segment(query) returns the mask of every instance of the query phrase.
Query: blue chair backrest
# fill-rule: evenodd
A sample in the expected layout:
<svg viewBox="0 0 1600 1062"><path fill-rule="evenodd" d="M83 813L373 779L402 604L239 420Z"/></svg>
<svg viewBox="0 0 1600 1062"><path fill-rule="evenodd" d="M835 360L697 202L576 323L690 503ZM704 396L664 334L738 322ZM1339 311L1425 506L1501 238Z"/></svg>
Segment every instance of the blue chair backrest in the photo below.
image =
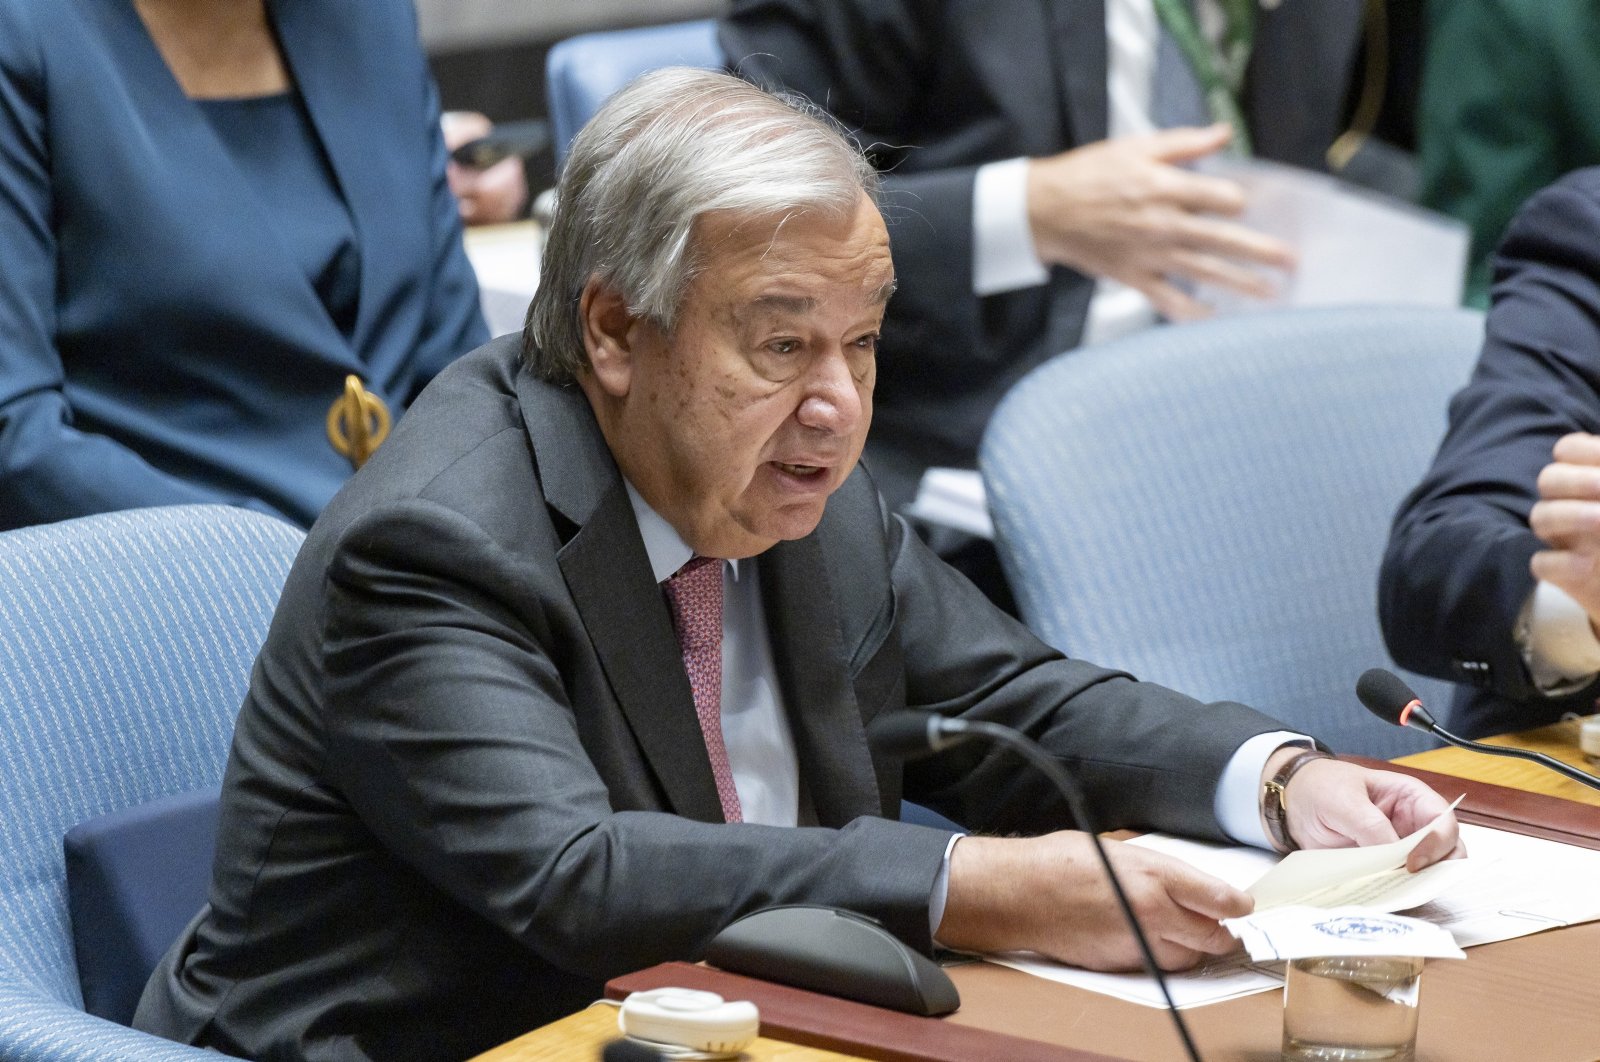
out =
<svg viewBox="0 0 1600 1062"><path fill-rule="evenodd" d="M613 93L643 73L666 66L719 68L724 64L713 19L664 25L584 34L557 43L548 54L546 68L547 98L555 156L558 164L565 158L567 148L575 134Z"/></svg>
<svg viewBox="0 0 1600 1062"><path fill-rule="evenodd" d="M1324 739L1338 751L1390 757L1430 747L1430 738L1380 724L1357 704L1353 684L1368 666L1390 666L1376 617L1376 577L1393 512L1426 469L1445 427L1447 400L1469 377L1482 339L1482 316L1469 311L1365 307L1266 313L1158 329L1053 359L1022 380L999 407L983 442L980 457L1002 558L1025 620L1043 639L1071 654L1210 700L1240 700ZM1450 684L1407 674L1424 701L1444 706Z"/></svg>
<svg viewBox="0 0 1600 1062"><path fill-rule="evenodd" d="M215 1058L84 1015L71 935L64 877L63 837L73 825L112 811L220 783L236 713L302 531L272 518L222 506L191 506L120 512L0 533L0 854L0 1059Z"/></svg>

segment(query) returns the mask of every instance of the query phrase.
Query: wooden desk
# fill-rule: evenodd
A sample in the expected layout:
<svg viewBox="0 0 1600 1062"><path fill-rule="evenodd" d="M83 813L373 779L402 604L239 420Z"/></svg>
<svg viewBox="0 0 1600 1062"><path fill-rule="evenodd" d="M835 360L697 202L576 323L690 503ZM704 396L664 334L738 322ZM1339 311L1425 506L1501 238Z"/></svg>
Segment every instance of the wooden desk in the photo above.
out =
<svg viewBox="0 0 1600 1062"><path fill-rule="evenodd" d="M1600 792L1565 778L1543 766L1515 759L1495 757L1451 746L1398 758L1393 762L1438 773L1461 777L1520 790L1551 795L1600 807ZM1591 773L1596 771L1595 765L1588 762L1580 750L1578 739L1579 720L1568 720L1537 729L1485 739L1485 743L1526 749L1542 753Z"/></svg>
<svg viewBox="0 0 1600 1062"><path fill-rule="evenodd" d="M597 1058L602 1045L617 1037L617 1008L604 1004L597 1004L585 1010L531 1032L475 1058L470 1062L570 1062ZM741 1062L862 1062L856 1057L761 1037L744 1054Z"/></svg>
<svg viewBox="0 0 1600 1062"><path fill-rule="evenodd" d="M1600 1058L1590 999L1594 956L1600 949L1600 922L1562 930L1568 944L1554 956L1544 951L1545 934L1482 946L1480 962L1431 964L1425 977L1427 1005L1419 1032L1419 1062L1496 1062L1524 1056L1530 1030L1539 1029L1549 1058ZM1181 1051L1159 1012L987 964L951 970L963 998L964 1008L926 1035L913 1024L934 1022L833 1000L829 1006L874 1011L876 1022L896 1023L889 1039L904 1050L874 1058L1002 1058L990 1050L974 1052L965 1040L998 1015L1014 1037L1001 1049L1004 1058L1034 1062L1126 1058L1164 1062L1181 1058ZM1473 781L1600 805L1595 793L1537 766L1444 748L1399 759L1397 765L1471 780L1461 819L1502 827L1514 821L1535 821L1537 797L1485 790ZM1276 1057L1282 998L1275 992L1185 1012L1207 1062L1261 1062ZM808 1034L787 1029L792 1016L815 1010L799 991L685 964L667 964L612 983L630 991L675 982L757 1002L768 1030L797 1041ZM598 1057L598 1047L614 1036L615 1018L611 1008L596 1007L535 1031L477 1058L472 1062L527 1062ZM1573 722L1493 739L1497 743L1531 748L1585 768ZM1573 820L1525 832L1600 849L1600 820L1586 807L1555 816ZM752 1062L831 1062L856 1056L764 1038L746 1056ZM1074 1049L1048 1044L1064 1027L1073 1030Z"/></svg>

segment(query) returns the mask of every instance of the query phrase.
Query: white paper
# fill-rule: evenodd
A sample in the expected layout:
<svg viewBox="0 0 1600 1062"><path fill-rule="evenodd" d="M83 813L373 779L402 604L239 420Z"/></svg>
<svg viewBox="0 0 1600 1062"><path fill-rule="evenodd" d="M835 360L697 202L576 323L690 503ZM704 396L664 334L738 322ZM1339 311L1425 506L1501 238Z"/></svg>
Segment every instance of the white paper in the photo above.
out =
<svg viewBox="0 0 1600 1062"><path fill-rule="evenodd" d="M1227 956L1213 958L1192 970L1166 974L1175 1007L1181 1010L1215 1003L1280 988L1284 980L1282 963L1258 964L1242 951ZM1165 1009L1166 1004L1155 981L1143 973L1098 973L1069 966L1029 953L1011 953L983 956L987 961L1059 983L1070 985L1146 1006Z"/></svg>
<svg viewBox="0 0 1600 1062"><path fill-rule="evenodd" d="M1456 880L1439 897L1408 914L1447 929L1463 949L1600 918L1600 851L1463 823L1459 832L1472 858L1458 862L1471 869ZM1200 1006L1282 986L1282 963L1257 963L1241 952L1209 961L1194 970L1168 974L1169 986L1180 1008ZM1127 842L1171 854L1239 888L1245 888L1278 860L1271 852L1150 834ZM987 956L990 961L1059 982L1153 1007L1165 1006L1154 981L1143 974L1099 974L1029 955Z"/></svg>
<svg viewBox="0 0 1600 1062"><path fill-rule="evenodd" d="M1223 920L1221 924L1240 941L1255 962L1334 956L1403 956L1429 958L1465 958L1465 954L1447 929L1424 920L1357 907L1322 908L1287 904L1239 918Z"/></svg>
<svg viewBox="0 0 1600 1062"><path fill-rule="evenodd" d="M1300 850L1288 854L1246 890L1254 897L1258 911L1289 904L1327 908L1354 905L1390 912L1416 907L1438 896L1462 870L1439 863L1413 875L1404 869L1408 854L1443 821L1443 814L1432 823L1391 844L1339 849ZM1451 810L1461 801L1458 797Z"/></svg>
<svg viewBox="0 0 1600 1062"><path fill-rule="evenodd" d="M1377 304L1452 307L1460 304L1471 234L1462 222L1321 174L1263 160L1216 155L1197 164L1198 171L1234 180L1244 187L1247 206L1239 222L1284 241L1295 250L1299 264L1291 274L1271 274L1279 289L1275 297L1263 301L1202 284L1195 295L1222 314L1271 308Z"/></svg>
<svg viewBox="0 0 1600 1062"><path fill-rule="evenodd" d="M933 525L950 527L978 537L992 540L994 536L993 524L987 507L985 490L980 473L974 470L938 467L925 470L915 499L905 510L907 515Z"/></svg>

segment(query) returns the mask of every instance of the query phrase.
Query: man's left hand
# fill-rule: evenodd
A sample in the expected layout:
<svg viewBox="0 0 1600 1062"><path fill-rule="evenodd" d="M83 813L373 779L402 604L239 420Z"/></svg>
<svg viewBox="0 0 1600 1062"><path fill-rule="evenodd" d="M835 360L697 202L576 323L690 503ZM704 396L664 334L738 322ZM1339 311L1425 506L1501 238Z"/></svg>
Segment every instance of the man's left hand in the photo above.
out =
<svg viewBox="0 0 1600 1062"><path fill-rule="evenodd" d="M1419 780L1394 772L1374 770L1330 758L1309 763L1292 776L1285 794L1289 836L1305 849L1367 846L1393 842L1439 820L1434 829L1411 851L1406 868L1413 872L1442 859L1465 855L1457 821L1446 800ZM1270 778L1282 758L1301 751L1290 747L1271 757L1265 771Z"/></svg>

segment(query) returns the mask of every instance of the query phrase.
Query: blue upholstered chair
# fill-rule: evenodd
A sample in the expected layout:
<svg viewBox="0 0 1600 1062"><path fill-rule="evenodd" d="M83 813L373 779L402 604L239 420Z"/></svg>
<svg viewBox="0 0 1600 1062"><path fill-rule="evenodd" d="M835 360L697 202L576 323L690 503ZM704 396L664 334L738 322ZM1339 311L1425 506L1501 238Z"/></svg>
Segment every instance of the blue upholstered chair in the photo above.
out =
<svg viewBox="0 0 1600 1062"><path fill-rule="evenodd" d="M722 67L724 61L716 38L714 19L585 34L559 42L548 54L546 72L548 105L556 160L560 164L574 135L589 120L608 97L637 76L651 70L672 65L712 68Z"/></svg>
<svg viewBox="0 0 1600 1062"><path fill-rule="evenodd" d="M84 1062L215 1059L220 1056L163 1041L84 1013L64 883L63 836L75 823L167 795L214 787L220 782L236 713L301 531L268 517L217 505L118 512L0 534L0 1058L12 1062Z"/></svg>
<svg viewBox="0 0 1600 1062"><path fill-rule="evenodd" d="M1376 618L1376 577L1393 512L1427 467L1444 429L1448 398L1470 375L1482 338L1481 316L1468 311L1397 308L1353 308L1266 313L1161 329L1055 358L1022 380L999 407L983 442L980 458L1004 563L1026 622L1046 640L1067 652L1204 698L1241 700L1320 736L1337 750L1386 758L1429 747L1429 738L1378 723L1355 700L1354 681L1369 666L1390 666ZM1406 675L1426 702L1444 705L1448 683Z"/></svg>

